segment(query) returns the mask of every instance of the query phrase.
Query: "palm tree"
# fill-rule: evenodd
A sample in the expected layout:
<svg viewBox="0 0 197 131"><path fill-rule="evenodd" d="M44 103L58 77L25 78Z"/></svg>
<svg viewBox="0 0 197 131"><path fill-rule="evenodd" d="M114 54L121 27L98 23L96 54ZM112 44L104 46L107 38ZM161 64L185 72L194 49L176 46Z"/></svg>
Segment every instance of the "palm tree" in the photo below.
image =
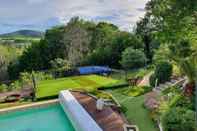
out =
<svg viewBox="0 0 197 131"><path fill-rule="evenodd" d="M180 61L180 69L183 73L184 74L187 76L188 80L188 82L186 86L186 93L190 94L194 93L195 85L196 83L197 73L196 69L197 70L196 66L197 66L195 63L197 63L193 60L195 59L191 57L192 58L186 58Z"/></svg>
<svg viewBox="0 0 197 131"><path fill-rule="evenodd" d="M187 41L184 40L176 44L169 46L170 51L169 54L169 59L173 61L179 68L182 74L187 76L188 82L186 85L185 92L186 90L186 94L190 95L194 94L195 86L196 83L197 85L197 50L192 48L190 43Z"/></svg>

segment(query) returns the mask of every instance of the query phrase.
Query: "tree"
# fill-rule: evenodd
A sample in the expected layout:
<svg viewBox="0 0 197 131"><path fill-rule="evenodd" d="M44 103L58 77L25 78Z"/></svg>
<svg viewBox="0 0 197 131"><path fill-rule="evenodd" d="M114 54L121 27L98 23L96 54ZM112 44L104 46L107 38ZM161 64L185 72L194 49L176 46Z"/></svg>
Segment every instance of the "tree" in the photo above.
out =
<svg viewBox="0 0 197 131"><path fill-rule="evenodd" d="M50 62L52 66L53 69L60 69L67 70L71 69L71 65L69 61L59 58L57 58L55 59Z"/></svg>
<svg viewBox="0 0 197 131"><path fill-rule="evenodd" d="M47 30L43 39L36 43L34 43L24 51L22 55L17 62L12 62L9 67L9 73L12 78L19 76L20 72L24 72L25 71L30 72L33 70L37 71L40 70L47 70L53 68L51 61L55 61L57 59L68 60L71 66L92 65L107 65L113 67L120 68L120 62L122 53L127 47L131 47L135 49L139 49L143 48L143 43L140 37L139 37L134 34L127 32L118 30L118 27L112 24L104 22L101 22L97 24L93 22L86 21L78 18L79 17L74 17L66 24L68 25L54 27L54 28Z"/></svg>
<svg viewBox="0 0 197 131"><path fill-rule="evenodd" d="M1 73L0 78L0 80L4 81L9 79L8 74L8 67L9 63L14 61L18 58L18 54L19 55L17 51L19 51L14 47L12 47L0 45L0 75Z"/></svg>
<svg viewBox="0 0 197 131"><path fill-rule="evenodd" d="M197 50L196 50L192 48L192 44L187 40L182 40L176 44L172 45L169 46L170 51L169 54L169 59L173 61L179 68L182 73L187 76L188 80L188 83L186 87L186 92L188 92L188 95L194 94L195 85L197 76Z"/></svg>
<svg viewBox="0 0 197 131"><path fill-rule="evenodd" d="M148 19L150 23L150 24L154 26L155 33L153 34L157 37L156 38L163 42L168 43L173 43L178 41L183 38L196 39L197 36L195 35L197 26L196 20L197 20L196 14L197 8L197 1L195 0L152 0L147 3L146 8L146 15L145 15Z"/></svg>
<svg viewBox="0 0 197 131"><path fill-rule="evenodd" d="M88 29L87 31L87 24L85 21L81 20L77 17L76 18L72 18L65 28L64 31L63 39L65 46L66 44L67 50L67 58L71 63L74 66L80 65L83 59L87 54L89 51L90 44L92 37L89 31ZM89 22L90 26L93 26L90 24Z"/></svg>
<svg viewBox="0 0 197 131"><path fill-rule="evenodd" d="M141 39L135 35L131 33L119 31L120 32L115 31L117 32L112 35L115 35L110 37L112 37L110 41L109 38L107 43L103 43L102 42L103 46L99 46L95 47L93 51L89 53L87 59L85 59L85 63L89 65L107 65L111 67L118 68L121 66L119 62L121 59L122 52L128 47L131 47L135 49L143 49L143 43ZM104 39L105 35L102 39Z"/></svg>
<svg viewBox="0 0 197 131"><path fill-rule="evenodd" d="M9 53L7 48L3 46L0 46L0 69L4 67L8 62L9 64L9 59L8 56L9 58Z"/></svg>
<svg viewBox="0 0 197 131"><path fill-rule="evenodd" d="M118 32L119 32L119 31L118 27L112 24L104 22L99 22L96 26L92 35L93 35L91 45L92 48L90 49L94 49L100 47L104 48L105 47L111 44L116 37Z"/></svg>
<svg viewBox="0 0 197 131"><path fill-rule="evenodd" d="M135 30L136 35L138 35L142 38L144 45L144 50L147 60L148 58L148 63L152 63L152 59L154 54L154 49L160 46L159 45L159 44L153 36L154 36L155 27L154 26L151 22L151 20L146 14L145 17L141 19L141 20L137 22L137 26Z"/></svg>
<svg viewBox="0 0 197 131"><path fill-rule="evenodd" d="M154 63L158 63L164 61L169 60L170 57L169 54L170 51L167 44L161 44L163 45L159 45L161 46L156 50L154 55L153 60Z"/></svg>
<svg viewBox="0 0 197 131"><path fill-rule="evenodd" d="M9 69L9 73L11 77L12 78L16 78L20 73L26 71L30 72L33 70L37 71L40 70L47 70L53 67L52 66L50 62L50 61L54 60L57 58L65 59L69 60L72 65L76 65L80 64L83 59L88 52L89 48L90 39L90 35L89 31L90 33L93 27L94 29L94 23L81 20L77 18L73 18L67 25L63 26L58 26L53 28L46 31L45 36L45 37L38 42L33 43L31 46L26 49L20 57L18 61L10 63Z"/></svg>
<svg viewBox="0 0 197 131"><path fill-rule="evenodd" d="M122 58L120 62L123 68L124 67L126 69L133 69L145 66L146 60L146 58L144 54L141 50L137 49L133 49L132 47L128 47L122 54Z"/></svg>
<svg viewBox="0 0 197 131"><path fill-rule="evenodd" d="M169 53L167 53L168 60L172 61L173 63L177 65L182 72L183 74L187 76L189 81L188 82L187 87L190 87L190 89L194 89L195 85L195 82L197 86L197 66L196 61L197 57L196 53L197 49L196 45L197 41L197 1L195 0L152 0L147 3L146 7L146 11L145 18L146 16L149 22L149 25L153 25L154 31L153 35L155 39L160 40L158 41L162 44L167 44L169 49ZM185 39L189 42L184 42L183 39ZM188 47L189 44L189 49ZM196 83L195 81L196 78ZM196 95L197 97L197 92Z"/></svg>

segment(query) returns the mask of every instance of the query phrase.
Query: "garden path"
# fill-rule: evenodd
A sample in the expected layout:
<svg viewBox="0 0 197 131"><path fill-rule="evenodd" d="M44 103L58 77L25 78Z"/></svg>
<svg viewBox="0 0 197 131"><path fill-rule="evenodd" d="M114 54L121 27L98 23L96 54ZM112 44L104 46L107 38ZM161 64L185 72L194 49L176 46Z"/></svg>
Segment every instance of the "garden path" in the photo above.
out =
<svg viewBox="0 0 197 131"><path fill-rule="evenodd" d="M150 85L149 81L150 77L153 73L154 72L151 72L149 73L143 77L142 81L137 85L139 86L149 86Z"/></svg>

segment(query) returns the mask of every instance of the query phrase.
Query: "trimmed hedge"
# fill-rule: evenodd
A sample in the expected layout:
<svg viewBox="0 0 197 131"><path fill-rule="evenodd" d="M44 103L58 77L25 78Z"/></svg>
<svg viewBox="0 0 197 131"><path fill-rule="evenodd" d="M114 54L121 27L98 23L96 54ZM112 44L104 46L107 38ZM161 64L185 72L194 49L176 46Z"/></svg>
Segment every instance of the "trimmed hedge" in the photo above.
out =
<svg viewBox="0 0 197 131"><path fill-rule="evenodd" d="M155 72L154 73L150 78L150 82L151 86L155 86L155 83L157 79L157 85L159 85L161 83L166 83L164 82L169 81L173 71L173 66L168 62L163 61L163 62L158 63L156 66Z"/></svg>

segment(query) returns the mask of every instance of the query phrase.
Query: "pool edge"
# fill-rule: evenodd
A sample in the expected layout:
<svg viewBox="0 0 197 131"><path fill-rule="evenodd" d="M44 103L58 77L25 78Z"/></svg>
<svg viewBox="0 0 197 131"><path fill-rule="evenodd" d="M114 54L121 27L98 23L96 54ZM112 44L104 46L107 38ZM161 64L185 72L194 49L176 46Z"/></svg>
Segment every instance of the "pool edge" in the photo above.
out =
<svg viewBox="0 0 197 131"><path fill-rule="evenodd" d="M18 106L6 108L0 109L0 115L3 114L15 111L20 111L33 108L37 108L46 106L59 103L59 100L57 99L53 99L55 100L42 101L44 102L39 102L28 104Z"/></svg>

